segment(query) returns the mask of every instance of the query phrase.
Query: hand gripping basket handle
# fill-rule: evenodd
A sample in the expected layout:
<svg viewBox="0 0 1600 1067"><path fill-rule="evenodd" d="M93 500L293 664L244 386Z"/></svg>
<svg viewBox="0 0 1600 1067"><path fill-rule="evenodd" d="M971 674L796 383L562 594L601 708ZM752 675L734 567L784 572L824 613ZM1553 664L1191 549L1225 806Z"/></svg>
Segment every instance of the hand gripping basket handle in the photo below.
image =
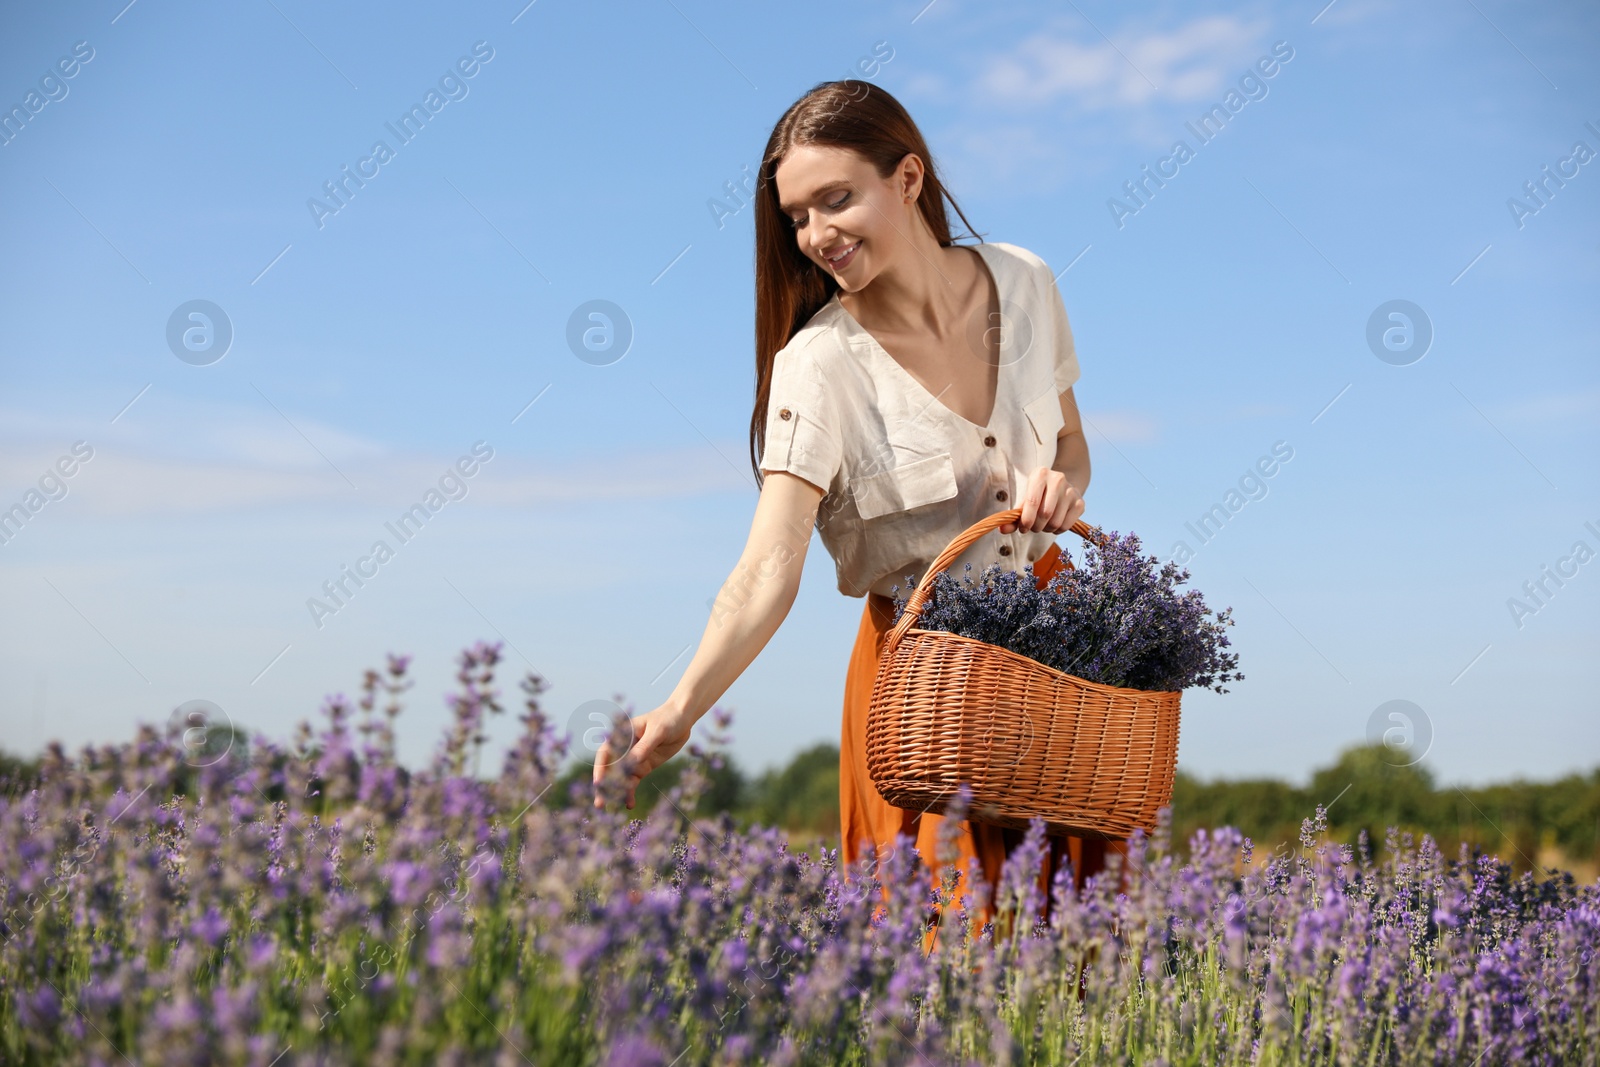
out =
<svg viewBox="0 0 1600 1067"><path fill-rule="evenodd" d="M967 548L981 537L1005 524L1020 521L1021 508L1013 508L990 515L973 524L954 538L928 568L907 601L903 614L888 634L882 655L886 657L898 644L908 630L914 626L931 593L933 583L937 574L947 569ZM1102 532L1079 519L1069 528L1085 540L1098 543L1103 539Z"/></svg>

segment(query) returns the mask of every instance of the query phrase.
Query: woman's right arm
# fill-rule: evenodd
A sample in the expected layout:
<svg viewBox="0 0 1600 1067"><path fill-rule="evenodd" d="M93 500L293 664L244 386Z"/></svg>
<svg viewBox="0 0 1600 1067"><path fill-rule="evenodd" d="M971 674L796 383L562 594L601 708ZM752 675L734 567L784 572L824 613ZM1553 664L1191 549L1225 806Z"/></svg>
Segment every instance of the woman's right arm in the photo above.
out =
<svg viewBox="0 0 1600 1067"><path fill-rule="evenodd" d="M634 741L626 762L626 806L633 809L638 782L685 746L694 723L705 714L755 658L783 622L795 598L823 490L786 471L768 471L765 476L745 548L716 599L696 653L671 694L661 706L631 720ZM593 778L597 787L611 764L624 761L604 743L596 754ZM594 806L604 806L597 788Z"/></svg>

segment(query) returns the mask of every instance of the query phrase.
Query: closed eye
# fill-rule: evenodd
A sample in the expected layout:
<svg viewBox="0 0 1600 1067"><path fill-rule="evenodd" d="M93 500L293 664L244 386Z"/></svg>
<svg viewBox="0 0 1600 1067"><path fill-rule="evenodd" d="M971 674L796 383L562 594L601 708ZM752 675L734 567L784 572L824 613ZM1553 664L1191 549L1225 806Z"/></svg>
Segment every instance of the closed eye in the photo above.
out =
<svg viewBox="0 0 1600 1067"><path fill-rule="evenodd" d="M847 191L836 202L826 205L827 209L836 211L842 209L849 201L851 193ZM807 218L803 216L798 218L791 218L791 222L794 229L798 230L804 226Z"/></svg>

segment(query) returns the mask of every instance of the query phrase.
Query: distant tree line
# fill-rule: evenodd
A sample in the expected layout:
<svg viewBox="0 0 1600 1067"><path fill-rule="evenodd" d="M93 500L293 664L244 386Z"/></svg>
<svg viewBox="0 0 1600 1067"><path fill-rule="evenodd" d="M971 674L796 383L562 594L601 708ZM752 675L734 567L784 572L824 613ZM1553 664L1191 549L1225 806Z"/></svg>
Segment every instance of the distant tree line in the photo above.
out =
<svg viewBox="0 0 1600 1067"><path fill-rule="evenodd" d="M1184 840L1197 828L1232 824L1251 837L1259 850L1297 839L1301 821L1312 815L1319 804L1327 808L1330 831L1335 838L1353 845L1364 830L1375 855L1382 849L1388 827L1431 836L1451 858L1462 844L1497 856L1518 871L1555 864L1581 870L1593 877L1600 860L1600 768L1550 781L1535 782L1520 780L1478 787L1439 786L1427 767L1393 765L1393 753L1380 744L1347 748L1333 765L1317 770L1305 788L1270 779L1200 781L1180 770L1173 795L1173 836Z"/></svg>
<svg viewBox="0 0 1600 1067"><path fill-rule="evenodd" d="M1172 804L1173 839L1181 848L1195 830L1231 824L1251 839L1259 856L1297 839L1302 822L1324 806L1333 838L1355 846L1363 830L1375 855L1382 851L1388 830L1431 835L1450 857L1462 846L1497 855L1518 871L1561 865L1592 878L1600 867L1600 768L1542 783L1522 780L1471 788L1438 785L1427 767L1395 765L1392 753L1380 745L1347 748L1331 766L1318 769L1304 787L1273 779L1201 780L1179 769ZM783 766L750 776L725 752L693 814L729 812L741 823L781 827L801 842L836 845L839 826L839 749L827 742L805 749ZM645 814L681 779L688 761L676 757L650 775L637 790L635 813ZM559 807L589 800L590 765L576 762L568 767L543 802ZM39 762L0 752L0 795L16 795L33 786Z"/></svg>
<svg viewBox="0 0 1600 1067"><path fill-rule="evenodd" d="M801 751L787 765L749 777L726 752L721 755L721 766L709 770L709 788L702 795L694 815L730 812L743 824L757 823L781 828L807 841L838 837L840 824L839 795L839 748L824 742ZM662 802L661 798L680 781L689 764L684 758L674 758L650 774L636 789L635 812L642 814ZM587 802L591 794L592 765L574 762L552 789L550 802L558 807L579 801Z"/></svg>
<svg viewBox="0 0 1600 1067"><path fill-rule="evenodd" d="M1349 747L1332 765L1315 771L1306 787L1273 779L1203 780L1179 769L1172 807L1173 839L1181 848L1196 830L1231 824L1251 839L1258 856L1297 840L1303 820L1313 817L1319 804L1326 809L1332 837L1355 847L1364 830L1374 856L1382 852L1388 830L1430 835L1453 858L1461 845L1497 855L1518 871L1556 864L1589 871L1600 863L1600 769L1545 782L1516 781L1473 788L1440 787L1427 767L1395 765L1393 752L1380 745ZM697 813L728 810L743 822L778 826L809 840L838 840L839 749L833 744L820 744L804 750L783 767L749 777L726 755ZM685 764L675 758L648 777L638 788L635 811L648 811L679 779ZM583 798L591 768L581 764L572 766L554 791L563 795L553 803L568 803L571 787Z"/></svg>

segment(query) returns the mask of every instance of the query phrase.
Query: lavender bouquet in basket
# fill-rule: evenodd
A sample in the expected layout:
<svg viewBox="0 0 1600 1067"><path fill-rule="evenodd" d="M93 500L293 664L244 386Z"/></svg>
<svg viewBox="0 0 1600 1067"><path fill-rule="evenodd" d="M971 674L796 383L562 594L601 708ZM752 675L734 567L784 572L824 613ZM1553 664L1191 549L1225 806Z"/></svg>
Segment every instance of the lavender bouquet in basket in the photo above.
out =
<svg viewBox="0 0 1600 1067"><path fill-rule="evenodd" d="M1225 682L1243 679L1224 628L1233 625L1230 607L1217 614L1207 606L1199 590L1177 591L1190 576L1188 569L1141 554L1141 542L1135 533L1102 532L1102 543L1085 545L1085 561L1074 569L1062 567L1042 589L1037 589L1031 566L1020 572L1004 571L994 564L973 581L970 563L959 580L946 571L934 575L930 598L916 623L918 629L946 631L1002 647L1079 678L1111 686L1156 691L1175 691L1202 686L1226 694ZM897 595L896 618L903 612L907 598Z"/></svg>

